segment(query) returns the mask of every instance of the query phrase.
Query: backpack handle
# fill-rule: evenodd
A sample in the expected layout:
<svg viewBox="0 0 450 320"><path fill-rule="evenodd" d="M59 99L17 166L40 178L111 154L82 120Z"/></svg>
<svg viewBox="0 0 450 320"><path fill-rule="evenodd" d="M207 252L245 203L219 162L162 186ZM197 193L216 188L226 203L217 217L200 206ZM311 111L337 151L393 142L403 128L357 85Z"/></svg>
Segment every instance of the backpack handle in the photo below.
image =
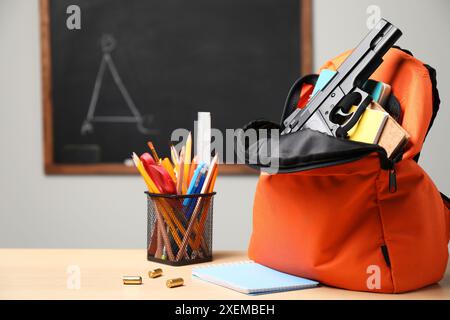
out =
<svg viewBox="0 0 450 320"><path fill-rule="evenodd" d="M301 97L301 91L304 84L309 84L315 86L318 78L318 74L311 74L298 78L291 87L286 98L282 115L281 120L281 125L287 117L297 108L298 102Z"/></svg>

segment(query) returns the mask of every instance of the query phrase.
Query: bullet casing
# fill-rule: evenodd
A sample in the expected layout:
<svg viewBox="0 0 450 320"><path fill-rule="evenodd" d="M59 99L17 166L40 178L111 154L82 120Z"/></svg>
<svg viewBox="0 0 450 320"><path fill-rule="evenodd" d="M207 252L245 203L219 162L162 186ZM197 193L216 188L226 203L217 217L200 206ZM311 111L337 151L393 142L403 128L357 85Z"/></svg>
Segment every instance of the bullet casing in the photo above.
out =
<svg viewBox="0 0 450 320"><path fill-rule="evenodd" d="M123 276L123 284L126 285L141 285L142 283L142 277L140 276Z"/></svg>
<svg viewBox="0 0 450 320"><path fill-rule="evenodd" d="M148 273L149 277L152 278L156 278L162 275L163 271L161 268L156 268L158 269L150 270Z"/></svg>
<svg viewBox="0 0 450 320"><path fill-rule="evenodd" d="M185 283L184 282L183 278L173 278L175 279L171 279L167 280L166 284L168 288L172 288L176 287L181 286Z"/></svg>

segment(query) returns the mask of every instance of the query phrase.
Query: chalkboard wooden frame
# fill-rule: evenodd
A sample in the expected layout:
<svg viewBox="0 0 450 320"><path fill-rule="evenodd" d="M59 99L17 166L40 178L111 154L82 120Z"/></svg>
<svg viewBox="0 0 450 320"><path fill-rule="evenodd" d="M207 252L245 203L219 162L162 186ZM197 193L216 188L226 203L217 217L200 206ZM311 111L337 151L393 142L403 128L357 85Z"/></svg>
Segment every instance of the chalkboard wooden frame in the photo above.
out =
<svg viewBox="0 0 450 320"><path fill-rule="evenodd" d="M114 164L106 163L82 165L72 164L59 164L54 161L53 121L51 73L50 18L49 10L50 6L49 0L40 0L40 19L42 75L43 122L44 170L46 174L69 174L78 175L83 174L87 175L96 174L136 174L136 169L120 163ZM300 74L306 74L311 73L312 69L312 0L298 0L300 3L300 44ZM244 165L240 165L220 164L220 174L255 174L256 171L250 169Z"/></svg>

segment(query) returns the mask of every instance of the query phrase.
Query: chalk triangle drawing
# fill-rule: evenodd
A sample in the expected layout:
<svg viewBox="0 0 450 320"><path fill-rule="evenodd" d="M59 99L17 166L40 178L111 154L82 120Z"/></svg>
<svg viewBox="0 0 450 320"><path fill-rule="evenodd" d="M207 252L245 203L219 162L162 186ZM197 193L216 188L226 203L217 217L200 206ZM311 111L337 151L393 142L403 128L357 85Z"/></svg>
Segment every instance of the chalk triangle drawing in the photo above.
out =
<svg viewBox="0 0 450 320"><path fill-rule="evenodd" d="M110 53L116 48L116 41L112 35L106 34L102 36L100 41L103 54L98 72L96 78L87 114L85 119L81 127L81 134L84 135L93 132L94 123L136 123L137 128L142 134L157 133L158 130L149 130L144 124L144 119L134 103L123 82L113 61ZM99 96L106 69L110 71L114 82L121 94L125 102L126 106L130 112L130 116L122 116L114 115L110 116L104 115L95 115ZM150 116L146 121L148 123L152 123L154 119Z"/></svg>

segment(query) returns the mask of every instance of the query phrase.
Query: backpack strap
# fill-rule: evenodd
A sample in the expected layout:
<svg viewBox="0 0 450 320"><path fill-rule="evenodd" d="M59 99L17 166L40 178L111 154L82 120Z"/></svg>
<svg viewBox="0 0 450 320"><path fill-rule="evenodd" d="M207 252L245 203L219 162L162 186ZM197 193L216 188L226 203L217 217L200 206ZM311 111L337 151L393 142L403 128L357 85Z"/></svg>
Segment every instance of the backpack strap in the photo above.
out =
<svg viewBox="0 0 450 320"><path fill-rule="evenodd" d="M427 132L425 138L426 138L434 122L440 107L440 102L441 102L438 89L437 88L437 83L436 70L428 64L424 64L425 67L428 71L432 85L432 92L433 104L432 115ZM420 151L413 159L414 159L417 163L420 157Z"/></svg>
<svg viewBox="0 0 450 320"><path fill-rule="evenodd" d="M299 101L303 95L308 94L308 92L302 92L302 89L305 84L315 86L318 78L318 74L311 74L299 78L296 80L290 89L286 99L281 120L282 124L286 118L299 106Z"/></svg>
<svg viewBox="0 0 450 320"><path fill-rule="evenodd" d="M444 203L444 205L448 208L446 209L450 209L450 200L446 195L441 192L440 194Z"/></svg>
<svg viewBox="0 0 450 320"><path fill-rule="evenodd" d="M450 200L446 195L441 192L440 194L443 201L444 205L447 209L447 214L448 212L447 219L447 229L448 239L450 243Z"/></svg>
<svg viewBox="0 0 450 320"><path fill-rule="evenodd" d="M432 100L433 98L432 107L432 114L426 134L424 140L425 140L433 124L439 110L441 101L440 99L439 92L437 88L437 83L436 70L428 64L423 64L427 70L432 84ZM409 50L403 48L399 46L394 46L392 47L402 51L410 56L414 57L413 53ZM420 151L413 159L418 162L420 155ZM388 101L389 110L391 105L394 101ZM401 123L401 119L396 119L397 121ZM391 97L395 97L392 94Z"/></svg>

